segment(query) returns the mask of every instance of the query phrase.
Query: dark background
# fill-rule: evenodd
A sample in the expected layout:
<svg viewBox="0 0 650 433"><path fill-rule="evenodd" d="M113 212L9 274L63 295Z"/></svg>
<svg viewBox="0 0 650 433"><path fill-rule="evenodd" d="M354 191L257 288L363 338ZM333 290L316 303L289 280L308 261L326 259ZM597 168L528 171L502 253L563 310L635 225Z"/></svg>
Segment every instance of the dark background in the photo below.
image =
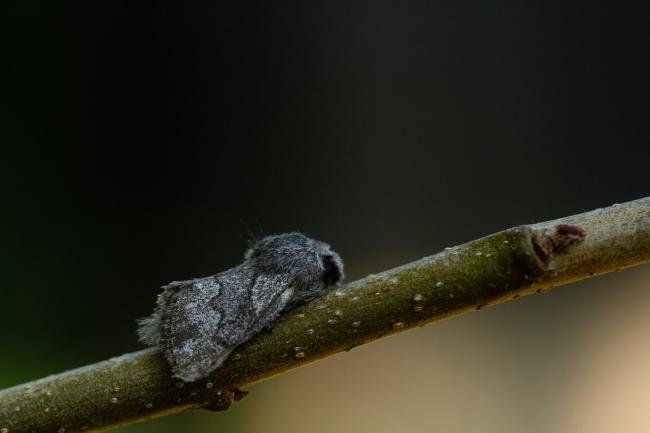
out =
<svg viewBox="0 0 650 433"><path fill-rule="evenodd" d="M617 6L585 7L456 2L118 2L73 3L22 1L5 3L0 18L3 33L1 115L2 212L0 216L1 324L0 387L8 386L137 349L134 319L150 313L159 286L169 281L212 274L239 262L249 239L271 233L300 230L331 243L345 259L350 280L510 226L558 217L648 195L650 38L648 9ZM563 313L544 303L523 300L513 327L525 327L534 315L572 318L573 310L592 290L562 301ZM308 374L291 395L296 400L311 386ZM497 308L482 326L502 326ZM230 416L234 427L248 415ZM173 421L161 420L156 425L159 432ZM606 289L602 295L603 306L610 304ZM539 334L539 341L561 337ZM125 430L146 431L146 425ZM185 415L186 428L195 420Z"/></svg>

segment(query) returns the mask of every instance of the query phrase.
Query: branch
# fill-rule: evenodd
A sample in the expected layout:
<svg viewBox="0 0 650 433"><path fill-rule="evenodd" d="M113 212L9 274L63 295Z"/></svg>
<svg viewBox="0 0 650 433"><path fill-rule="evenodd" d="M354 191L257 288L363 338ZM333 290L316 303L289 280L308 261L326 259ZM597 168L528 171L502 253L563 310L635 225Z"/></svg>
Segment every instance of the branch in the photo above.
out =
<svg viewBox="0 0 650 433"><path fill-rule="evenodd" d="M156 349L147 349L0 391L0 433L99 431L180 411L203 407L221 407L232 394L229 390L247 386L303 365L397 332L527 295L546 291L553 287L650 261L650 196L646 198L548 222L506 230L349 284L285 315L276 322L272 332L261 333L235 351L227 361L206 380L186 385L171 378L168 366Z"/></svg>

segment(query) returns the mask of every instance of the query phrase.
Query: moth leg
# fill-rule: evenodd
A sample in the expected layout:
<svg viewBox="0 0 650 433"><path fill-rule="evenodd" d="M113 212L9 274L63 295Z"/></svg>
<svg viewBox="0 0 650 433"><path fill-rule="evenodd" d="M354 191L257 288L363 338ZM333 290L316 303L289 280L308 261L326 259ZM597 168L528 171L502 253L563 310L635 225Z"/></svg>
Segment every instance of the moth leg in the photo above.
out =
<svg viewBox="0 0 650 433"><path fill-rule="evenodd" d="M213 394L217 397L212 400L207 402L205 405L201 406L202 409L218 412L228 410L234 401L238 401L245 397L248 393L248 391L243 391L238 388L231 390L220 390Z"/></svg>
<svg viewBox="0 0 650 433"><path fill-rule="evenodd" d="M227 390L219 390L214 393L214 398L210 400L200 408L216 412L220 411L224 411L229 409L235 399L235 393L231 391Z"/></svg>
<svg viewBox="0 0 650 433"><path fill-rule="evenodd" d="M282 311L276 311L269 317L268 318L268 323L260 330L270 333L272 333L276 321Z"/></svg>
<svg viewBox="0 0 650 433"><path fill-rule="evenodd" d="M235 395L234 396L235 401L238 401L242 399L248 395L249 393L249 391L245 391L238 389L240 388L235 388L233 391Z"/></svg>

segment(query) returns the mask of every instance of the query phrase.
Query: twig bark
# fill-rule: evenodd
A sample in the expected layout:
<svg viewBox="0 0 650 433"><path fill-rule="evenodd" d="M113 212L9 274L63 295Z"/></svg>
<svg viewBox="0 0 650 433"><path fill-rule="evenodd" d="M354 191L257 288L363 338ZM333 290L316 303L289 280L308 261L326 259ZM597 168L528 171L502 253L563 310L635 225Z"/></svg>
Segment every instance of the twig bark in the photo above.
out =
<svg viewBox="0 0 650 433"><path fill-rule="evenodd" d="M208 380L187 384L172 379L166 363L155 349L147 349L0 391L0 433L97 431L193 408L221 408L233 394L228 390L249 386L257 382L336 353L349 350L361 344L434 321L461 314L593 276L641 264L650 261L650 197L642 199L548 222L506 230L349 284L281 317L271 333L262 333L238 349Z"/></svg>

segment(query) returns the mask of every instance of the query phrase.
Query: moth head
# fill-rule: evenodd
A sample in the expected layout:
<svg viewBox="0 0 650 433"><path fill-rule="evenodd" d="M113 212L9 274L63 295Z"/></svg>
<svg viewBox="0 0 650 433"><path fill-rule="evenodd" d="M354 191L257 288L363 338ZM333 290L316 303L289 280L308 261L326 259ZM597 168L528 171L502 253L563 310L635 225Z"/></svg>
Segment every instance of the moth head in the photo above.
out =
<svg viewBox="0 0 650 433"><path fill-rule="evenodd" d="M318 255L321 266L321 278L326 286L339 284L338 283L344 279L344 271L343 262L339 254L332 250L329 244L319 241L315 241L317 244L316 248L318 252Z"/></svg>
<svg viewBox="0 0 650 433"><path fill-rule="evenodd" d="M284 234L268 236L255 243L245 254L245 259L268 272L283 273L288 273L297 278L306 282L318 279L327 285L338 284L344 277L342 258L327 244L311 238L303 234L294 232Z"/></svg>

